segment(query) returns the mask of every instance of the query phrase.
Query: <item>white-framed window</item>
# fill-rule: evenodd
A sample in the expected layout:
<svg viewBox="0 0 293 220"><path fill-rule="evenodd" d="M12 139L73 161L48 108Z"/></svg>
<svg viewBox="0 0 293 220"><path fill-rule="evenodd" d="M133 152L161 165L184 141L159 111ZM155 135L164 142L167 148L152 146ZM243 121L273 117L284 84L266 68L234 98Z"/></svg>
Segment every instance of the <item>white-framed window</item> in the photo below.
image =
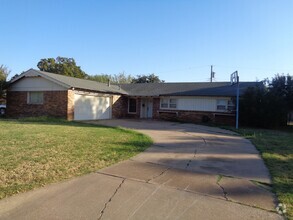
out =
<svg viewBox="0 0 293 220"><path fill-rule="evenodd" d="M30 104L43 104L44 100L44 96L43 92L28 92L27 99L27 103Z"/></svg>
<svg viewBox="0 0 293 220"><path fill-rule="evenodd" d="M176 109L177 107L177 99L169 98L161 98L160 101L160 108L165 109Z"/></svg>
<svg viewBox="0 0 293 220"><path fill-rule="evenodd" d="M161 102L160 107L163 108L168 108L169 106L169 99L167 98L161 98Z"/></svg>
<svg viewBox="0 0 293 220"><path fill-rule="evenodd" d="M234 111L235 109L235 105L233 101L232 100L228 100L228 104L227 107L228 111Z"/></svg>
<svg viewBox="0 0 293 220"><path fill-rule="evenodd" d="M227 109L227 104L228 100L222 99L218 99L217 102L217 110L220 111L226 111Z"/></svg>
<svg viewBox="0 0 293 220"><path fill-rule="evenodd" d="M175 99L169 99L169 108L173 108L176 109L177 107L177 100Z"/></svg>
<svg viewBox="0 0 293 220"><path fill-rule="evenodd" d="M128 113L132 113L132 114L136 113L137 110L136 99L132 98L129 98L128 101Z"/></svg>

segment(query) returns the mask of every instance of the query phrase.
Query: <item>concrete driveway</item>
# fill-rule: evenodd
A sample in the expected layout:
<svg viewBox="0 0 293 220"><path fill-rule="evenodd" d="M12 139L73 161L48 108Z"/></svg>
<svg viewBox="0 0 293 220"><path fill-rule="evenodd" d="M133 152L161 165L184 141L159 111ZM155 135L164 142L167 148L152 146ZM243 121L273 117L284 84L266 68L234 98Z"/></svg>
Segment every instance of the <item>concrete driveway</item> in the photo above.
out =
<svg viewBox="0 0 293 220"><path fill-rule="evenodd" d="M267 169L255 148L249 141L239 137L235 133L220 129L196 125L157 121L137 120L107 120L90 122L109 126L119 126L137 130L152 137L154 144L151 148L131 159L98 171L92 174L61 183L55 184L36 190L6 199L0 201L0 219L138 219L282 219L282 217L272 212L275 206L275 198L269 189L270 179Z"/></svg>

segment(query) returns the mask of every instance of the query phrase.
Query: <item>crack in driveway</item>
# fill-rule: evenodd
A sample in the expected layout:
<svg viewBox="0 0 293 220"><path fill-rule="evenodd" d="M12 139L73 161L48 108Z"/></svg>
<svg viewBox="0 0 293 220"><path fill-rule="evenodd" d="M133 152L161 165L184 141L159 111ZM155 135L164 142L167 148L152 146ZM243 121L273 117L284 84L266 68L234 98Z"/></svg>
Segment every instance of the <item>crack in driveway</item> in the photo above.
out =
<svg viewBox="0 0 293 220"><path fill-rule="evenodd" d="M167 168L161 172L161 173L155 176L150 179L149 179L145 182L148 183L153 180L162 175L170 169L172 168L169 167Z"/></svg>
<svg viewBox="0 0 293 220"><path fill-rule="evenodd" d="M187 163L185 169L187 169L191 163L192 161L192 159L190 159ZM193 158L195 158L197 153L197 149L195 149L193 154Z"/></svg>
<svg viewBox="0 0 293 220"><path fill-rule="evenodd" d="M201 147L200 146L196 146L193 154L193 158L191 159L187 162L185 169L187 169L191 163L192 161L192 159L194 159L196 157L197 151L197 147ZM207 144L206 140L204 139L206 138L200 137L203 141L204 142L204 146ZM195 135L190 135L193 136Z"/></svg>
<svg viewBox="0 0 293 220"><path fill-rule="evenodd" d="M111 202L114 197L118 192L119 190L122 186L126 179L124 178L120 184L118 186L113 194L110 198L105 204L103 208L100 213L100 215L97 220L101 220L109 203Z"/></svg>
<svg viewBox="0 0 293 220"><path fill-rule="evenodd" d="M223 196L228 202L229 200L227 195L229 194L225 191L225 190L223 186L221 186L220 181L222 180L223 176L221 175L219 175L217 180L216 183L222 190L223 192Z"/></svg>
<svg viewBox="0 0 293 220"><path fill-rule="evenodd" d="M204 142L204 145L208 144L207 143L206 139L202 137L201 137Z"/></svg>

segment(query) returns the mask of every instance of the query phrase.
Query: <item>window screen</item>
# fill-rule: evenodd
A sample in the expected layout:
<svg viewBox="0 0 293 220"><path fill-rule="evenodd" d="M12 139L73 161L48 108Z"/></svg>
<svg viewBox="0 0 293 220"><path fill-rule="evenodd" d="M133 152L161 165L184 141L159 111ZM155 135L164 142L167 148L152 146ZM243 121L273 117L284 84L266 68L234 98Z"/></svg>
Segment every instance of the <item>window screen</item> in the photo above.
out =
<svg viewBox="0 0 293 220"><path fill-rule="evenodd" d="M162 98L161 99L161 108L168 108L169 100L170 99Z"/></svg>
<svg viewBox="0 0 293 220"><path fill-rule="evenodd" d="M28 92L28 104L43 104L43 92Z"/></svg>
<svg viewBox="0 0 293 220"><path fill-rule="evenodd" d="M217 110L224 111L227 109L227 100L217 100Z"/></svg>
<svg viewBox="0 0 293 220"><path fill-rule="evenodd" d="M177 107L177 103L176 99L170 99L169 102L169 108L176 108Z"/></svg>

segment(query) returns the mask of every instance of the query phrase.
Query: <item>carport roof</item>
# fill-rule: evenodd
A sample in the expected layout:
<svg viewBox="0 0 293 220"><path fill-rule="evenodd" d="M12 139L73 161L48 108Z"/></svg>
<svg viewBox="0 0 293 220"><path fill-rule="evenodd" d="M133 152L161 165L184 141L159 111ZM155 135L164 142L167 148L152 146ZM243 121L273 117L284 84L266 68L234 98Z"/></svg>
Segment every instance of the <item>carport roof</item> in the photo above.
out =
<svg viewBox="0 0 293 220"><path fill-rule="evenodd" d="M127 92L129 96L230 96L228 97L236 96L236 85L231 86L230 82L199 82L197 83L149 83L127 84L120 84L121 88ZM260 86L263 84L260 82L242 82L239 84L240 92L241 96L248 87L254 87L258 85Z"/></svg>

